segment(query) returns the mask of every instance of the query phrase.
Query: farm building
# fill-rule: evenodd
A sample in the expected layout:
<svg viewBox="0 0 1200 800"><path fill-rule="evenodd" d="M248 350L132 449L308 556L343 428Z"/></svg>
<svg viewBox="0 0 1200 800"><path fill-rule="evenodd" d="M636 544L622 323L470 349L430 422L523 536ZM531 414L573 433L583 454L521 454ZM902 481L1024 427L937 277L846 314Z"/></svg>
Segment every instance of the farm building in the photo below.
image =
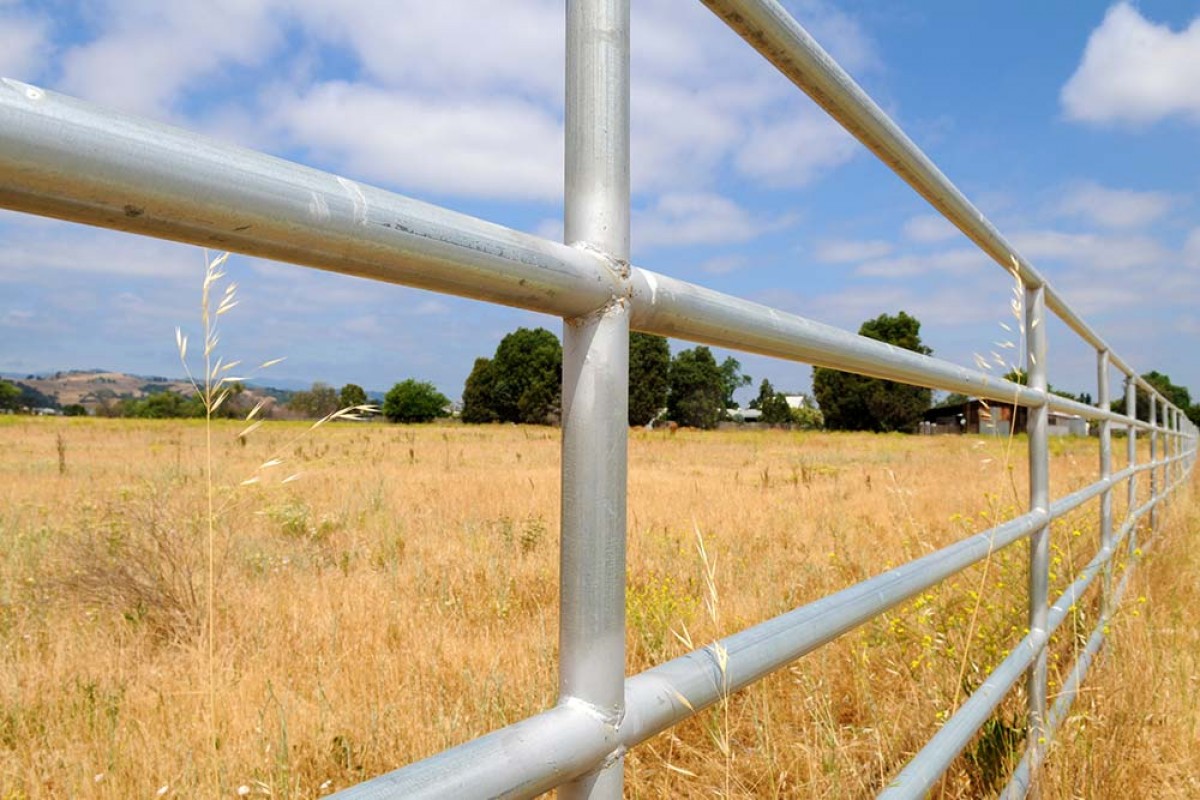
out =
<svg viewBox="0 0 1200 800"><path fill-rule="evenodd" d="M758 422L762 416L762 412L758 409L746 408L728 408L726 411L728 419L738 423L749 422Z"/></svg>
<svg viewBox="0 0 1200 800"><path fill-rule="evenodd" d="M1015 432L1022 433L1027 429L1028 408L993 402L986 402L978 398L971 398L963 403L935 408L925 412L920 432L930 434L961 433L1007 435L1014 430L1013 421L1015 415ZM1080 416L1051 411L1049 415L1048 426L1049 435L1066 435L1087 436L1089 431L1087 421Z"/></svg>

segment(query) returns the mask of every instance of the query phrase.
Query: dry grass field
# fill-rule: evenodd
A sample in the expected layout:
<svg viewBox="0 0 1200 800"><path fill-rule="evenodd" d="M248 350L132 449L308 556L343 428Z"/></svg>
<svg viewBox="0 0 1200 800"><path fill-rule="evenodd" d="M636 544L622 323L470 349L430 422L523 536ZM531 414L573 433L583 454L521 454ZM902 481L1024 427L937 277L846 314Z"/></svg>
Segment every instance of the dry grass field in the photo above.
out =
<svg viewBox="0 0 1200 800"><path fill-rule="evenodd" d="M306 436L303 424L269 422L243 442L234 423L216 425L213 658L207 643L207 526L203 423L0 417L0 798L316 797L545 709L555 698L559 433L555 429L332 423ZM630 434L628 669L632 673L684 652L681 635L702 644L937 548L1025 508L1023 440L741 431L634 432ZM629 754L626 793L632 797L868 797L877 792L1024 631L1026 547L1017 545ZM1047 797L1197 797L1197 585L1200 557L1188 539L1199 519L1190 495L1179 501L1113 625L1114 637L1052 754ZM1020 735L1022 696L1017 692L934 794L948 798L989 796ZM1096 501L1053 527L1053 587L1060 590L1096 550ZM1095 480L1096 440L1052 442L1054 497ZM1056 639L1051 671L1055 679L1095 620L1094 592ZM696 532L702 535L714 569L718 614L708 612Z"/></svg>

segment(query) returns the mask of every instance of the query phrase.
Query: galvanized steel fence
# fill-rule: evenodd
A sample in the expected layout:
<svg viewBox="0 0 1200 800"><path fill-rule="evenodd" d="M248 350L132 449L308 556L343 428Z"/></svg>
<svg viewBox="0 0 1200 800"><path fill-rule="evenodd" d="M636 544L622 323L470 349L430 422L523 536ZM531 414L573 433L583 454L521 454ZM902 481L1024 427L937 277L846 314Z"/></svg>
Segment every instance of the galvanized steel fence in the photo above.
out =
<svg viewBox="0 0 1200 800"><path fill-rule="evenodd" d="M557 786L561 797L616 798L623 792L622 755L630 748L1007 546L1030 539L1029 633L879 796L923 797L1023 674L1027 679L1029 747L1004 794L1016 798L1028 792L1050 741L1098 649L1129 574L1112 588L1113 559L1135 548L1140 524L1153 535L1164 503L1189 477L1198 449L1196 426L1123 361L775 0L704 0L706 5L1023 285L1029 383L1017 384L633 266L629 263L629 0L567 0L565 243L560 244L191 133L109 112L9 79L0 84L0 207L181 241L553 314L564 319L560 624L560 702L548 711L342 792L345 798L532 796ZM630 678L625 677L625 564L628 331L632 329L1028 406L1030 506L1026 514ZM1050 498L1047 417L1053 409L1099 422L1100 480L1065 497ZM1095 498L1100 500L1098 553L1059 599L1048 598L1049 534L1051 521ZM1098 404L1094 407L1048 393L1047 311L1054 313L1098 353ZM1047 643L1069 610L1097 578L1103 578L1102 616L1051 708L1047 696ZM1110 373L1124 374L1127 416L1109 410ZM1112 430L1127 430L1127 467L1113 471ZM1118 528L1113 518L1112 494L1125 481L1128 510ZM1149 434L1150 461L1138 464L1135 450L1138 433ZM1137 475L1149 473L1149 500L1138 507ZM1136 419L1139 386L1148 398L1148 422Z"/></svg>

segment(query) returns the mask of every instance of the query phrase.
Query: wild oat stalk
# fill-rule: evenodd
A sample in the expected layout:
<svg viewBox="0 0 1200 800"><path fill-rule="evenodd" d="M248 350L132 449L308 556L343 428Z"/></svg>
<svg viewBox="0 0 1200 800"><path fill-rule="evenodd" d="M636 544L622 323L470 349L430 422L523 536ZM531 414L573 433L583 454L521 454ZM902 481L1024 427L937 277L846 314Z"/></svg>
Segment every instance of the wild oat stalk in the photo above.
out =
<svg viewBox="0 0 1200 800"><path fill-rule="evenodd" d="M216 518L227 510L229 504L216 506L216 483L213 466L213 417L231 395L231 386L283 361L282 357L265 361L247 375L239 377L230 373L243 363L237 360L228 362L216 354L220 340L219 319L239 304L236 282L220 284L227 276L224 266L230 255L227 251L211 259L205 249L205 273L201 295L201 317L204 345L203 356L204 364L203 381L197 380L187 361L188 337L176 327L176 341L180 360L188 379L205 408L205 463L207 548L206 609L206 655L209 737L213 750L213 777L214 797L221 790L217 755L218 750L215 663L216 624L215 619ZM358 405L337 410L316 421L306 430L283 445L286 449L327 422L339 419L355 419L378 412L378 408L370 405ZM236 435L243 441L262 425L261 415L268 401L263 397L245 416L246 427ZM281 450L258 466L250 477L240 482L241 487L259 483L263 472L285 463ZM300 473L293 473L280 481L286 483L299 479ZM214 303L219 290L220 299Z"/></svg>
<svg viewBox="0 0 1200 800"><path fill-rule="evenodd" d="M214 357L220 340L219 319L238 305L237 284L233 282L226 283L214 308L213 300L220 283L227 275L223 268L229 256L228 251L212 258L205 249L205 273L201 295L201 318L204 344L203 353L204 369L202 382L198 381L192 372L187 361L188 339L180 328L176 327L176 341L181 363L205 410L206 546L207 575L206 580L206 658L209 740L213 750L213 784L214 796L220 792L219 768L216 756L218 748L215 666L215 590L216 510L215 499L216 485L213 468L213 417L230 396L230 384L244 379L229 374L242 362L236 361L225 363L221 357ZM283 359L276 359L262 363L258 369L267 368ZM252 413L257 414L262 408L261 402Z"/></svg>

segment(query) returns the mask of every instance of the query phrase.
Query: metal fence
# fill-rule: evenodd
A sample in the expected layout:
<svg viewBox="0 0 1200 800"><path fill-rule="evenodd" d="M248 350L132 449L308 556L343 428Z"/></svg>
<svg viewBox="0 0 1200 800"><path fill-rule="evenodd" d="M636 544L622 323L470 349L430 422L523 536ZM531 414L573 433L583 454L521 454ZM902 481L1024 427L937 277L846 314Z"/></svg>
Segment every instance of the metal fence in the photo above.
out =
<svg viewBox="0 0 1200 800"><path fill-rule="evenodd" d="M553 314L564 319L559 704L540 714L342 792L345 798L532 796L558 785L561 797L619 798L625 751L1014 542L1030 539L1029 633L880 795L918 798L931 788L1022 675L1027 676L1029 747L1004 796L1024 796L1093 657L1127 580L1111 587L1114 556L1135 547L1139 529L1157 530L1162 504L1188 479L1196 456L1197 428L1117 355L775 0L703 0L711 9L1023 285L1029 385L891 346L634 266L629 263L629 0L567 0L565 244L559 244L245 149L219 144L189 132L116 114L12 80L0 82L0 207L201 245ZM630 678L625 677L625 564L628 331L632 329L1028 406L1030 506L1026 514ZM1047 415L1053 409L1099 421L1099 480L1057 500L1049 496ZM1046 312L1054 313L1098 353L1098 403L1094 408L1047 392ZM1051 521L1099 497L1100 550L1061 597L1048 598L1049 534ZM1072 605L1099 576L1104 590L1101 618L1052 707L1047 704L1047 642ZM1110 372L1124 373L1127 417L1109 410ZM1127 468L1113 472L1112 430L1127 430ZM1127 483L1127 512L1118 529L1112 515L1112 492ZM1138 465L1135 450L1138 433L1149 434L1150 461ZM1149 473L1149 501L1137 507L1137 476ZM1138 386L1148 398L1148 422L1135 419Z"/></svg>

